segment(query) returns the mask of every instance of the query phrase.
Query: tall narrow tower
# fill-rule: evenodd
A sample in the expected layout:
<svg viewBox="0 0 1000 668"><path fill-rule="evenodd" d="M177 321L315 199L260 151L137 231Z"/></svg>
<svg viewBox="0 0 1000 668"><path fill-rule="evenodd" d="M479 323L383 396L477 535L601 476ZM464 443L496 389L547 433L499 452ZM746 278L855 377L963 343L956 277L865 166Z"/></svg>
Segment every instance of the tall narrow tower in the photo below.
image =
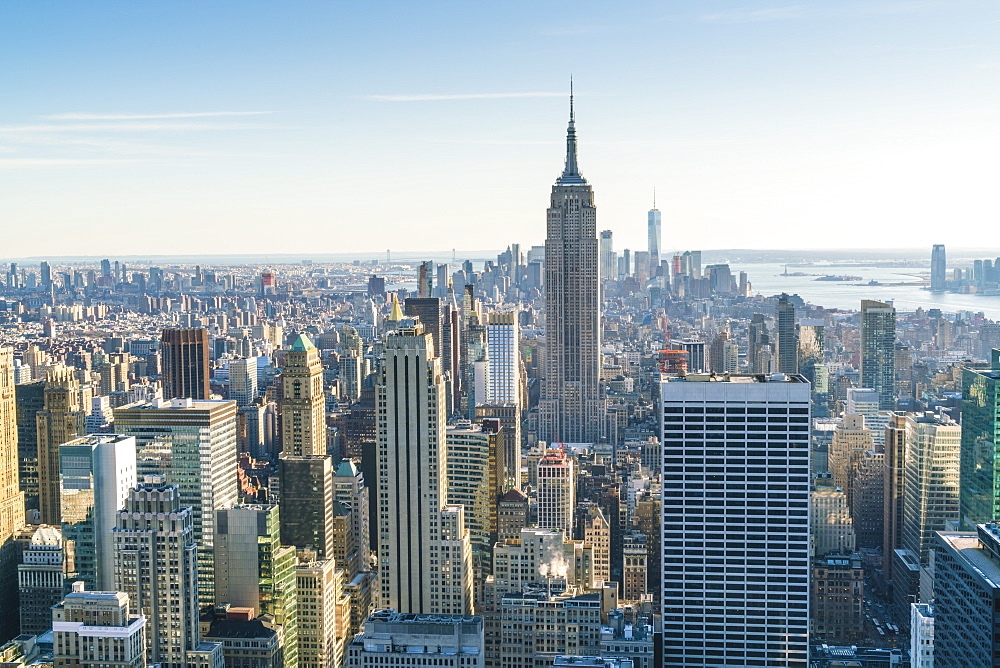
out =
<svg viewBox="0 0 1000 668"><path fill-rule="evenodd" d="M306 335L298 334L286 356L282 372L282 397L280 401L282 441L282 454L300 456L321 456L326 454L325 400L323 386L323 369L318 350Z"/></svg>
<svg viewBox="0 0 1000 668"><path fill-rule="evenodd" d="M385 356L377 387L379 472L378 485L379 523L378 538L379 576L383 605L404 613L427 614L470 614L472 609L472 571L470 537L466 528L463 506L446 506L448 492L446 450L445 389L440 360L435 354L431 334L425 333L420 322L402 321L406 326L386 336Z"/></svg>
<svg viewBox="0 0 1000 668"><path fill-rule="evenodd" d="M778 300L776 311L778 342L778 372L789 374L798 373L798 336L795 321L795 306L786 293L782 293Z"/></svg>
<svg viewBox="0 0 1000 668"><path fill-rule="evenodd" d="M16 407L12 348L0 348L0 604L3 610L14 610L17 604L16 557L12 536L14 532L22 528L24 521L24 495L19 488ZM0 615L0 635L0 639L8 639L17 633L17 614Z"/></svg>
<svg viewBox="0 0 1000 668"><path fill-rule="evenodd" d="M552 188L550 207L547 212L547 234L545 246L545 307L546 329L545 370L540 407L540 439L561 442L595 442L599 439L604 408L600 393L600 315L596 213L592 188L579 172L573 98L571 91L565 169Z"/></svg>
<svg viewBox="0 0 1000 668"><path fill-rule="evenodd" d="M656 208L654 191L654 198L653 207L648 213L648 247L650 275L655 275L660 264L662 224L660 210Z"/></svg>
<svg viewBox="0 0 1000 668"><path fill-rule="evenodd" d="M895 410L895 337L896 314L894 307L890 304L871 300L862 300L860 336L861 340L861 387L874 389L879 392L880 410Z"/></svg>

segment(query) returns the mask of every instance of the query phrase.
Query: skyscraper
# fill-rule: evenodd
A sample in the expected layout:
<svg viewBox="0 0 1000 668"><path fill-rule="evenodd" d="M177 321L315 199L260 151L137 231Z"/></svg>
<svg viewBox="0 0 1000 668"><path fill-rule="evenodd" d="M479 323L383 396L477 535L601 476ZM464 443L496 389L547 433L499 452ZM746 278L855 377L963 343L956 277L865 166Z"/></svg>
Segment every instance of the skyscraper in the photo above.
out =
<svg viewBox="0 0 1000 668"><path fill-rule="evenodd" d="M229 398L235 401L238 408L243 408L248 406L258 398L258 359L255 355L242 359L232 360L229 364Z"/></svg>
<svg viewBox="0 0 1000 668"><path fill-rule="evenodd" d="M307 456L282 456L279 460L279 474L281 485L281 542L286 545L315 550L321 559L333 558L333 529L334 505L332 457L328 455Z"/></svg>
<svg viewBox="0 0 1000 668"><path fill-rule="evenodd" d="M199 641L197 551L195 540L192 508L181 506L181 497L178 486L163 484L162 479L152 484L143 484L131 490L124 509L118 512L114 531L116 590L126 593L136 611L147 616L146 637L149 662L179 668L186 666L186 652L195 649Z"/></svg>
<svg viewBox="0 0 1000 668"><path fill-rule="evenodd" d="M21 562L17 567L18 579L20 622L20 633L24 634L39 635L53 628L51 608L62 600L64 593L64 583L62 537L59 530L47 525L42 525L34 530L29 544L25 547Z"/></svg>
<svg viewBox="0 0 1000 668"><path fill-rule="evenodd" d="M61 528L66 551L66 565L67 577L70 581L82 580L88 588L105 591L115 591L113 530L116 525L117 512L124 507L129 491L136 483L136 444L134 438L111 434L88 436L72 440L60 446Z"/></svg>
<svg viewBox="0 0 1000 668"><path fill-rule="evenodd" d="M927 570L930 563L930 552L934 545L934 532L947 530L959 522L959 482L961 427L953 420L945 416L932 414L909 414L905 419L903 511L901 531L902 547L917 556L921 565L921 599L929 603L932 597L932 574Z"/></svg>
<svg viewBox="0 0 1000 668"><path fill-rule="evenodd" d="M267 613L275 616L275 622L283 626L284 644L283 666L294 667L298 665L297 597L295 571L297 564L295 547L281 545L279 511L278 505L263 504L259 505L241 505L217 512L218 533L215 548L216 587L215 592L215 603L251 608L258 614Z"/></svg>
<svg viewBox="0 0 1000 668"><path fill-rule="evenodd" d="M48 371L44 393L44 409L36 414L37 425L39 472L39 498L42 523L59 526L61 520L59 465L59 446L83 434L85 427L87 414L81 403L79 384L71 369L59 366Z"/></svg>
<svg viewBox="0 0 1000 668"><path fill-rule="evenodd" d="M140 480L149 475L162 476L168 484L177 484L181 503L192 508L195 541L199 548L199 564L200 594L203 605L212 603L215 514L216 510L232 507L238 501L236 430L236 405L230 401L193 401L189 399L174 399L170 401L141 402L124 406L115 410L115 428L121 434L134 436L137 444L137 472Z"/></svg>
<svg viewBox="0 0 1000 668"><path fill-rule="evenodd" d="M808 665L808 612L810 568L809 499L810 386L800 375L732 375L728 379L664 376L660 384L662 425L663 627L663 666L777 665L803 667ZM767 433L759 430L766 419Z"/></svg>
<svg viewBox="0 0 1000 668"><path fill-rule="evenodd" d="M537 478L538 526L543 529L561 531L572 536L573 526L573 518L576 505L575 500L576 485L574 460L561 450L549 450L537 463Z"/></svg>
<svg viewBox="0 0 1000 668"><path fill-rule="evenodd" d="M932 249L931 264L931 281L930 285L932 290L944 290L946 286L946 273L947 269L945 245L941 244L935 244Z"/></svg>
<svg viewBox="0 0 1000 668"><path fill-rule="evenodd" d="M519 331L517 311L490 313L487 320L487 344L489 371L486 404L521 403L520 391L521 385L520 374Z"/></svg>
<svg viewBox="0 0 1000 668"><path fill-rule="evenodd" d="M207 329L163 329L161 336L161 351L164 386L164 397L169 398L189 398L197 400L206 400L210 398L209 344Z"/></svg>
<svg viewBox="0 0 1000 668"><path fill-rule="evenodd" d="M580 173L577 163L577 146L573 98L571 93L565 169L552 188L550 207L547 212L547 233L545 247L545 320L546 342L541 400L539 406L539 438L555 442L598 442L605 413L599 383L601 371L600 340L600 294L599 290L596 215L592 188Z"/></svg>
<svg viewBox="0 0 1000 668"><path fill-rule="evenodd" d="M651 276L655 274L660 265L661 257L661 211L655 207L655 199L653 207L648 213L648 219L647 223L648 231L648 247L650 272Z"/></svg>
<svg viewBox="0 0 1000 668"><path fill-rule="evenodd" d="M300 456L327 455L325 412L326 408L323 384L323 368L318 351L306 334L298 334L286 355L281 375L282 393L280 404L282 444L282 454Z"/></svg>
<svg viewBox="0 0 1000 668"><path fill-rule="evenodd" d="M777 372L792 374L798 373L798 337L795 320L795 306L787 294L782 293L778 300L776 311L778 343L778 359Z"/></svg>
<svg viewBox="0 0 1000 668"><path fill-rule="evenodd" d="M613 248L613 235L612 230L604 230L600 232L600 281L613 280L617 280L617 258Z"/></svg>
<svg viewBox="0 0 1000 668"><path fill-rule="evenodd" d="M895 342L896 310L889 304L871 300L861 300L861 387L874 389L879 392L881 410L895 410Z"/></svg>
<svg viewBox="0 0 1000 668"><path fill-rule="evenodd" d="M12 349L0 347L0 606L0 610L12 611L16 608L17 586L15 555L12 535L24 525L24 495L19 488L16 407ZM17 614L0 614L0 640L12 637L18 633Z"/></svg>
<svg viewBox="0 0 1000 668"><path fill-rule="evenodd" d="M431 336L423 331L422 324L404 321L407 326L386 336L385 355L377 386L379 475L378 481L379 555L382 604L401 612L423 614L469 614L472 609L472 577L470 540L462 506L447 506L445 392L440 361L435 354Z"/></svg>
<svg viewBox="0 0 1000 668"><path fill-rule="evenodd" d="M1000 350L994 349L992 353L992 368L988 370L966 368L962 370L962 386L963 390L960 492L960 508L963 527L971 528L978 524L993 522L1000 518L1000 426Z"/></svg>

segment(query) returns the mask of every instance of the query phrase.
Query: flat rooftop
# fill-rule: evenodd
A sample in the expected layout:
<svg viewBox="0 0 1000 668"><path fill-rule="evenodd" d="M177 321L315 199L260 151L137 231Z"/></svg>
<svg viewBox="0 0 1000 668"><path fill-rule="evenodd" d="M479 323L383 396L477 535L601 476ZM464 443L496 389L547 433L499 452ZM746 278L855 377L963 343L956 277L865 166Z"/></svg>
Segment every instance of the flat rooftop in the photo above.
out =
<svg viewBox="0 0 1000 668"><path fill-rule="evenodd" d="M785 374L781 373L765 374L711 374L703 373L701 374L688 374L683 376L667 374L661 374L661 380L665 382L686 382L690 383L701 382L736 383L797 383L808 384L807 380L799 374Z"/></svg>

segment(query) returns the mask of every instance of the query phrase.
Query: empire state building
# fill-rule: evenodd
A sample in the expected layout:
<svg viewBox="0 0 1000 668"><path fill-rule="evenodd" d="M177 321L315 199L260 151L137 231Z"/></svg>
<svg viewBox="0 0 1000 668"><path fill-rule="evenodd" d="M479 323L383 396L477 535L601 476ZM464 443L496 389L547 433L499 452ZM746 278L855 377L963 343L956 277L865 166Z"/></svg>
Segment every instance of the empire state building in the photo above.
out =
<svg viewBox="0 0 1000 668"><path fill-rule="evenodd" d="M601 367L600 344L600 309L596 215L592 188L580 173L577 162L577 147L573 98L571 93L565 169L552 188L550 207L547 211L547 235L545 245L545 304L546 342L540 413L539 438L551 442L592 443L599 441L605 410L599 384Z"/></svg>

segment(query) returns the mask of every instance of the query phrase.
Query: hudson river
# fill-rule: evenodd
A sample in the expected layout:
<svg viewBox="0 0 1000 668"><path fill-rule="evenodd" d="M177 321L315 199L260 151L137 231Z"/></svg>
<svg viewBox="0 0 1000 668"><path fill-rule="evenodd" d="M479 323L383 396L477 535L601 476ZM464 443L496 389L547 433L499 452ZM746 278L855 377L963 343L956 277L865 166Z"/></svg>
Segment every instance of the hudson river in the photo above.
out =
<svg viewBox="0 0 1000 668"><path fill-rule="evenodd" d="M971 294L932 293L922 288L929 273L926 269L901 267L817 265L807 266L789 266L787 271L811 274L807 276L781 276L785 269L784 264L732 262L731 269L738 279L738 271L746 271L754 294L769 296L783 292L800 295L805 301L822 307L855 310L859 310L861 299L892 301L898 311L913 311L920 307L925 309L938 308L947 313L955 313L959 311L982 312L991 319L1000 319L1000 296L986 296ZM816 281L818 275L845 275L862 277L861 281ZM917 285L891 286L878 286L858 285L873 280L886 283L920 283Z"/></svg>

